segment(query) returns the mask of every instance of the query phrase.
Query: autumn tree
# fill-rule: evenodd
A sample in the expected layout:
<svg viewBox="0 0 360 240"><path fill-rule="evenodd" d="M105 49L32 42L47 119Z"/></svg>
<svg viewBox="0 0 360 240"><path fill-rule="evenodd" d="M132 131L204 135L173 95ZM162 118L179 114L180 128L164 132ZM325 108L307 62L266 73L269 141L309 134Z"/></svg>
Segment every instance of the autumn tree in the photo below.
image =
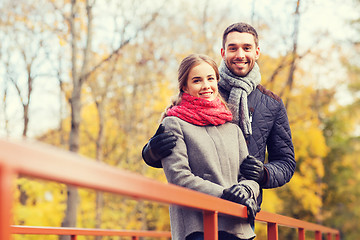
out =
<svg viewBox="0 0 360 240"><path fill-rule="evenodd" d="M343 81L347 88L347 93L342 97L347 97L351 96L351 102L348 104L343 104L336 109L330 117L324 120L326 141L330 148L330 151L326 158L326 169L325 180L328 184L324 194L323 200L325 205L324 210L326 216L325 223L340 229L342 234L342 239L356 239L360 234L359 230L356 225L360 218L360 210L358 204L360 197L360 192L358 186L360 183L359 173L360 167L359 155L360 151L359 126L359 113L360 71L359 58L360 48L358 35L360 31L360 18L351 20L351 24L354 34L349 33L348 38L348 42L337 49L341 54L342 63L346 71ZM354 8L358 10L360 6L360 1L355 1Z"/></svg>
<svg viewBox="0 0 360 240"><path fill-rule="evenodd" d="M117 46L110 51L107 56L97 62L91 60L93 56L93 41L95 30L93 27L94 18L93 11L97 6L95 1L80 1L72 0L70 3L70 13L63 12L62 14L69 27L68 31L69 37L69 42L71 54L71 73L72 85L71 96L69 100L71 112L71 128L69 138L69 148L71 152L79 152L79 139L81 118L82 92L82 87L88 80L94 72L98 70L105 64L121 53L123 47L132 40L137 37L138 33L147 28L156 18L159 10L155 10L148 19L137 26L135 24L135 32L128 36L125 31L131 24L131 20L125 18L122 35L117 37L118 41L114 43ZM76 226L76 219L78 196L77 189L68 185L67 196L67 208L62 226L72 227ZM129 4L125 1L124 8L119 9L128 9L132 6L135 11L139 2ZM53 5L57 10L61 9L55 1ZM98 106L101 102L97 102ZM99 136L102 137L101 133Z"/></svg>
<svg viewBox="0 0 360 240"><path fill-rule="evenodd" d="M36 16L39 15L39 9L30 4L26 4L20 1L6 1L2 9L2 33L3 35L1 51L1 58L4 69L4 107L6 107L8 99L6 97L11 87L14 91L22 108L22 137L26 138L28 134L30 117L30 110L34 88L39 77L46 75L42 70L42 66L46 65L46 60L43 55L44 47L43 42L47 36L44 30L47 26L42 21L43 19ZM4 114L6 117L8 113L4 110ZM5 118L6 124L10 122Z"/></svg>

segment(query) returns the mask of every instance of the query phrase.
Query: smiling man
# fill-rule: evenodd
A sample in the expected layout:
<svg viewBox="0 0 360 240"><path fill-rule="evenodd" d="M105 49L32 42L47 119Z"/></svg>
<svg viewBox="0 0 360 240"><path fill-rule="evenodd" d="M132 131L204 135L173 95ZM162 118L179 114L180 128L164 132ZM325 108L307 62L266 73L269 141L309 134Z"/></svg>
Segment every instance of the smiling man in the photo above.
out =
<svg viewBox="0 0 360 240"><path fill-rule="evenodd" d="M229 26L223 33L223 42L221 51L222 61L219 68L220 78L219 85L219 92L228 104L233 114L233 122L239 125L246 139L249 155L240 166L240 171L247 179L257 181L261 188L277 188L289 182L294 173L296 165L289 123L285 107L281 98L260 85L261 78L260 69L256 62L259 58L260 52L257 32L251 25L244 23L236 23ZM172 149L175 145L176 139L171 132L165 132L161 125L156 133L143 148L142 156L147 164L154 167L161 167L161 159L171 154ZM224 198L233 201L239 192L236 185L224 193ZM256 202L260 207L262 200L262 192ZM267 163L265 160L266 149L268 153Z"/></svg>
<svg viewBox="0 0 360 240"><path fill-rule="evenodd" d="M259 59L260 53L260 49L255 41L255 37L251 34L246 32L240 32L234 31L229 33L225 38L223 44L223 48L221 49L221 53L222 57L225 62L227 67L236 75L240 77L244 77L251 71L255 64L255 61Z"/></svg>

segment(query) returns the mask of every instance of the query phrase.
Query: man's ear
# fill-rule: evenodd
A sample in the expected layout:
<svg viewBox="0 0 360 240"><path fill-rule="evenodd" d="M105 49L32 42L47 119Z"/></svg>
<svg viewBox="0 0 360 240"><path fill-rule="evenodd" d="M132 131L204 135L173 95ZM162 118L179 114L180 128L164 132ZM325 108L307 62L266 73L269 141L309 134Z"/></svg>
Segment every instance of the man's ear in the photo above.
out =
<svg viewBox="0 0 360 240"><path fill-rule="evenodd" d="M260 49L261 48L257 47L256 52L255 60L258 60L260 56Z"/></svg>
<svg viewBox="0 0 360 240"><path fill-rule="evenodd" d="M224 60L225 60L225 51L222 47L221 49L221 55Z"/></svg>

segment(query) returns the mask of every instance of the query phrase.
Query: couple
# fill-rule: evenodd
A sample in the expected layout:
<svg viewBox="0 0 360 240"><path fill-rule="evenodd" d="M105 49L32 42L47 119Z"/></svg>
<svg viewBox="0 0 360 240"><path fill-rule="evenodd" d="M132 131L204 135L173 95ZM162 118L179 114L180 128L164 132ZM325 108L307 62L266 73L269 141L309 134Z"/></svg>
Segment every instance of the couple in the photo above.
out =
<svg viewBox="0 0 360 240"><path fill-rule="evenodd" d="M245 205L248 209L248 221L227 216L219 216L219 239L253 239L255 235L253 230L254 218L260 207L262 200L262 188L273 188L281 186L290 181L296 167L290 129L284 105L280 98L260 85L261 74L256 61L259 57L258 35L253 27L244 23L237 23L228 27L224 32L221 53L223 60L219 68L213 60L206 56L197 54L190 55L181 62L178 73L179 89L179 96L164 113L162 123L156 133L144 147L142 154L145 161L150 166L163 168L169 182L178 185ZM171 206L170 211L172 234L173 239L181 239L194 240L203 239L202 212L178 206ZM268 162L264 164L266 147L268 151Z"/></svg>

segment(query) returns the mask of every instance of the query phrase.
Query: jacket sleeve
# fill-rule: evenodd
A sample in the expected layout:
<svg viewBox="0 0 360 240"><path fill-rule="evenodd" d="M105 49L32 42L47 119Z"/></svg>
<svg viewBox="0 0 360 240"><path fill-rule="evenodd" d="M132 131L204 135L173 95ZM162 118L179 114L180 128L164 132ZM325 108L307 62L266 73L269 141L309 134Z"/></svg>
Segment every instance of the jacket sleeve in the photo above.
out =
<svg viewBox="0 0 360 240"><path fill-rule="evenodd" d="M188 157L187 152L187 148L181 127L179 123L176 119L170 117L166 117L163 121L166 131L172 131L177 138L177 142L172 154L165 158L162 162L163 168L168 182L176 185L184 187L207 194L218 197L221 197L224 189L223 187L210 181L204 179L200 177L193 174L189 165Z"/></svg>
<svg viewBox="0 0 360 240"><path fill-rule="evenodd" d="M150 153L146 154L145 152L150 150L150 145L148 141L144 146L142 150L142 157L145 163L149 166L156 168L162 168L162 164L161 160L157 161L153 159L155 159Z"/></svg>
<svg viewBox="0 0 360 240"><path fill-rule="evenodd" d="M238 184L246 186L251 190L251 198L252 198L256 201L260 193L260 188L258 183L252 180L249 180L244 177L239 170L238 180ZM238 127L237 126L240 149L242 149L244 150L239 152L239 157L241 160L241 162L249 155L248 150L246 146L246 142L243 134L240 128Z"/></svg>
<svg viewBox="0 0 360 240"><path fill-rule="evenodd" d="M276 112L276 118L267 141L268 159L268 163L265 163L265 167L267 171L268 175L268 179L266 183L261 187L266 188L274 188L279 187L289 182L293 175L295 170L296 165L290 127L285 107L282 101L280 101L279 108Z"/></svg>

